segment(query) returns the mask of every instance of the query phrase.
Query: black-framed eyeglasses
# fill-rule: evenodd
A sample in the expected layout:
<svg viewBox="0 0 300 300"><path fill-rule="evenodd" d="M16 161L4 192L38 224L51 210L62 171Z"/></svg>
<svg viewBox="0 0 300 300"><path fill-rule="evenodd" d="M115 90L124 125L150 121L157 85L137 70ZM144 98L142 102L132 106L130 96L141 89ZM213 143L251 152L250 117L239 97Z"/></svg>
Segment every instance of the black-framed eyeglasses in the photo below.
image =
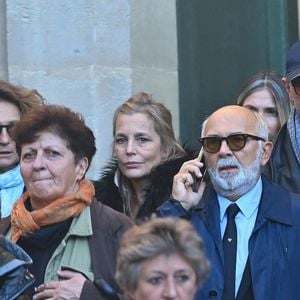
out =
<svg viewBox="0 0 300 300"><path fill-rule="evenodd" d="M292 85L296 94L300 96L300 76L295 78L291 81L291 83Z"/></svg>
<svg viewBox="0 0 300 300"><path fill-rule="evenodd" d="M9 136L11 137L13 129L17 123L15 123L17 122L8 124L2 125L0 125L0 136L3 132L3 128L5 128Z"/></svg>
<svg viewBox="0 0 300 300"><path fill-rule="evenodd" d="M219 151L221 147L222 141L225 140L227 144L227 145L231 151L239 151L243 149L249 139L265 141L265 139L261 137L249 134L232 134L226 137L214 136L205 137L200 139L201 144L202 142L203 148L204 150L209 153L215 153Z"/></svg>

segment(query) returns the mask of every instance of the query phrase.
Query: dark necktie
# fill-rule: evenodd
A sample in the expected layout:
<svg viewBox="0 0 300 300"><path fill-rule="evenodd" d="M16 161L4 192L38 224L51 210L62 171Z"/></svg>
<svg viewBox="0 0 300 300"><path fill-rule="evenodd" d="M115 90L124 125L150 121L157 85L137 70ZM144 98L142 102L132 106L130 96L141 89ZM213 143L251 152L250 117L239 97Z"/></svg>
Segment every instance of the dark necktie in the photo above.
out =
<svg viewBox="0 0 300 300"><path fill-rule="evenodd" d="M239 208L237 204L232 204L228 206L226 211L227 217L227 223L225 231L223 238L224 260L225 274L224 281L224 285L223 300L231 300L235 299L235 279L236 263L237 241L237 231L235 221L235 217L239 211Z"/></svg>

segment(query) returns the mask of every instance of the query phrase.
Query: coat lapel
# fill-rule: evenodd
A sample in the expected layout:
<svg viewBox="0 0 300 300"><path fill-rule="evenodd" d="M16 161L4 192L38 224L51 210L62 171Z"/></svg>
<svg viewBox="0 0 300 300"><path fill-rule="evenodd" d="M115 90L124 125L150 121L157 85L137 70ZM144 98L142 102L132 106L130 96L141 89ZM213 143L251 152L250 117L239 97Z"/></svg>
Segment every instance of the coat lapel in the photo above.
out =
<svg viewBox="0 0 300 300"><path fill-rule="evenodd" d="M199 206L200 214L207 229L209 231L218 251L219 254L222 259L222 263L224 258L223 253L223 247L221 235L220 224L220 211L217 196L211 184L206 188L206 189L203 195L202 201L200 201Z"/></svg>

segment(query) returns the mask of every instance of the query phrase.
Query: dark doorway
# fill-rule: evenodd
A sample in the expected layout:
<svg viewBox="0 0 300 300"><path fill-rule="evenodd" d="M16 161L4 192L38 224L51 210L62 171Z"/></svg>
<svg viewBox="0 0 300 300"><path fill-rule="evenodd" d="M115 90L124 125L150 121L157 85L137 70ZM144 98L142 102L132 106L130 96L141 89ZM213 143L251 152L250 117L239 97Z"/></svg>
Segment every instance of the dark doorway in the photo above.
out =
<svg viewBox="0 0 300 300"><path fill-rule="evenodd" d="M298 39L298 29L297 0L253 0L249 1L233 0L211 0L207 1L195 0L177 0L178 52L180 124L180 138L182 143L187 143L194 146L199 147L198 139L200 135L201 124L205 117L219 107L228 104L232 104L243 82L250 76L259 71L271 70L284 74L286 51L291 44Z"/></svg>

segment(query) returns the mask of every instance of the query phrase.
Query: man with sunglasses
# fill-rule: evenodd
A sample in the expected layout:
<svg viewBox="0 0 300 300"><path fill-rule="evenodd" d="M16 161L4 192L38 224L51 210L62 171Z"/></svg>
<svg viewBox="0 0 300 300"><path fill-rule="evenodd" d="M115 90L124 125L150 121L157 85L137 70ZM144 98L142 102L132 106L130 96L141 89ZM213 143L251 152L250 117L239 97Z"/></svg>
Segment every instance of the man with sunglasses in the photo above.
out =
<svg viewBox="0 0 300 300"><path fill-rule="evenodd" d="M292 45L287 54L286 69L286 75L283 79L287 91L292 105L292 109L288 119L281 129L275 142L272 155L264 171L264 173L271 181L280 185L295 193L300 193L300 41L298 41Z"/></svg>
<svg viewBox="0 0 300 300"><path fill-rule="evenodd" d="M0 206L1 210L0 218L4 218L9 216L13 205L17 199L21 196L24 190L24 184L20 173L19 162L19 158L16 150L15 143L12 138L13 129L16 123L20 121L21 117L27 112L39 105L43 104L44 101L40 94L35 90L28 90L20 86L14 85L5 81L0 80Z"/></svg>
<svg viewBox="0 0 300 300"><path fill-rule="evenodd" d="M210 183L201 182L197 191L193 189L195 178L202 179L203 164L196 159L184 163L173 181L172 198L163 204L158 211L159 216L171 216L182 217L190 220L204 240L206 248L206 253L211 263L211 270L208 280L198 292L196 299L239 300L267 300L300 299L300 286L298 282L298 276L300 268L300 196L272 184L261 175L262 169L266 164L272 152L272 144L268 139L268 130L266 122L261 115L244 107L231 105L219 109L215 112L203 123L201 143L203 147L206 169L210 176Z"/></svg>

